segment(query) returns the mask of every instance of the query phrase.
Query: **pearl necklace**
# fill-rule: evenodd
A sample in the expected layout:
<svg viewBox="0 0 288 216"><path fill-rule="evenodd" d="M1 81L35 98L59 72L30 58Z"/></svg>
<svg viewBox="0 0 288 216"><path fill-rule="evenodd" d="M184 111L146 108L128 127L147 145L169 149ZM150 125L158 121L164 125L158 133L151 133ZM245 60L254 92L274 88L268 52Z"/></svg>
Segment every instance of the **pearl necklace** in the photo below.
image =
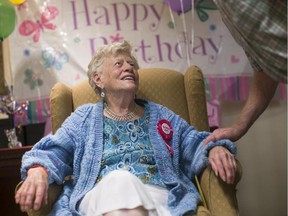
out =
<svg viewBox="0 0 288 216"><path fill-rule="evenodd" d="M118 121L122 121L127 122L131 120L136 116L137 110L137 104L135 104L134 110L127 114L122 116L115 114L108 106L106 102L104 102L104 111L106 111L106 112L111 119Z"/></svg>

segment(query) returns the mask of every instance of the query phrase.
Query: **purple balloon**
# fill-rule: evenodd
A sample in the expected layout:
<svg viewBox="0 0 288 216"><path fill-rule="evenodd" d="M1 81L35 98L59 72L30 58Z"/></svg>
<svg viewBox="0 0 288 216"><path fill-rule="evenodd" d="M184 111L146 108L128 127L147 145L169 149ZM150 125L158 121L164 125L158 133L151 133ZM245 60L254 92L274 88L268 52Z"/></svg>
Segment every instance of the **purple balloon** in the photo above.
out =
<svg viewBox="0 0 288 216"><path fill-rule="evenodd" d="M188 11L192 6L192 1L194 0L164 0L164 1L173 11L178 13L178 14Z"/></svg>

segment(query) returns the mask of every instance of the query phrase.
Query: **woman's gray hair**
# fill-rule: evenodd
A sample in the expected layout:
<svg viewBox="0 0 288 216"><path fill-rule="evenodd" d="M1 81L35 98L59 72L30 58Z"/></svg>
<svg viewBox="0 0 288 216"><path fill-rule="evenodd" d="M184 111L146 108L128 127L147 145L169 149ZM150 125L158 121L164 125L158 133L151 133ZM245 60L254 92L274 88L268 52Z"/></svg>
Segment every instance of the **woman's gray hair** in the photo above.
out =
<svg viewBox="0 0 288 216"><path fill-rule="evenodd" d="M121 53L127 54L131 57L134 62L134 66L137 71L139 68L138 62L132 53L132 47L128 42L124 40L124 41L113 43L107 45L103 45L98 48L97 49L92 58L88 66L88 70L87 75L88 75L89 83L96 93L100 95L101 91L101 89L94 83L93 79L94 75L101 72L102 67L103 63L106 58L111 56L115 56Z"/></svg>

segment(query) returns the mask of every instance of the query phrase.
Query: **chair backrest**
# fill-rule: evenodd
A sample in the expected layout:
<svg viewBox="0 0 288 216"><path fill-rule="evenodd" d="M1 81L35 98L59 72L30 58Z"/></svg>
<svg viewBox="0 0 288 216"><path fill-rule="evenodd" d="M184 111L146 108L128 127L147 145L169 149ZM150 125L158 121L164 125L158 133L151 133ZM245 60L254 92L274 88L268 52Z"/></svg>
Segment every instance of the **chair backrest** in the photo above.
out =
<svg viewBox="0 0 288 216"><path fill-rule="evenodd" d="M140 80L139 89L137 93L137 98L143 98L164 105L178 114L198 130L209 130L206 105L205 91L203 77L201 70L197 66L189 67L183 76L183 74L173 70L157 68L148 68L139 70L139 74ZM61 125L66 118L78 107L86 103L95 103L99 101L99 97L90 86L87 80L84 80L72 88L70 88L62 83L58 83L52 88L50 98L51 112L52 130L53 134Z"/></svg>

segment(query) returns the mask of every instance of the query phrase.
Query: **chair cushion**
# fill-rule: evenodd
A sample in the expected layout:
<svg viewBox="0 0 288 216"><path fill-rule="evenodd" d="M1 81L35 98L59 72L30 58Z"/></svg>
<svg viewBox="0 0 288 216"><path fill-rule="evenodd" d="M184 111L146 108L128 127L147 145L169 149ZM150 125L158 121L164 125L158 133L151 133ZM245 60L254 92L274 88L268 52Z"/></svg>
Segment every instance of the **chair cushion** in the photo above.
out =
<svg viewBox="0 0 288 216"><path fill-rule="evenodd" d="M184 76L180 73L172 70L155 68L147 68L145 69L140 69L139 72L140 80L139 89L137 93L137 98L142 98L147 99L156 103L162 104L181 116L184 119L189 122L189 116L188 112L186 99L185 95L184 80ZM169 76L166 74L169 73Z"/></svg>
<svg viewBox="0 0 288 216"><path fill-rule="evenodd" d="M197 130L209 130L208 123L205 93L203 81L203 76L200 69L197 67L190 67L184 75L174 70L155 68L150 68L140 69L139 72L140 82L137 94L137 98L144 98L163 105L169 108L179 115L188 122L194 126ZM61 125L64 120L78 107L83 104L90 103L95 103L101 100L100 98L95 92L89 84L87 80L85 80L76 85L72 89L58 82L52 89L51 96L52 132L54 133ZM166 76L168 72L170 76ZM58 116L57 119L54 114ZM64 100L60 98L66 98Z"/></svg>
<svg viewBox="0 0 288 216"><path fill-rule="evenodd" d="M73 106L73 110L84 104L91 103L96 103L101 100L100 96L96 94L96 93L93 89L88 82L88 80L86 80L81 82L74 87L72 89Z"/></svg>
<svg viewBox="0 0 288 216"><path fill-rule="evenodd" d="M56 131L61 125L66 118L71 114L72 110L72 101L71 90L69 87L62 83L56 83L51 90L50 97L51 117L52 129L52 133L55 133Z"/></svg>

